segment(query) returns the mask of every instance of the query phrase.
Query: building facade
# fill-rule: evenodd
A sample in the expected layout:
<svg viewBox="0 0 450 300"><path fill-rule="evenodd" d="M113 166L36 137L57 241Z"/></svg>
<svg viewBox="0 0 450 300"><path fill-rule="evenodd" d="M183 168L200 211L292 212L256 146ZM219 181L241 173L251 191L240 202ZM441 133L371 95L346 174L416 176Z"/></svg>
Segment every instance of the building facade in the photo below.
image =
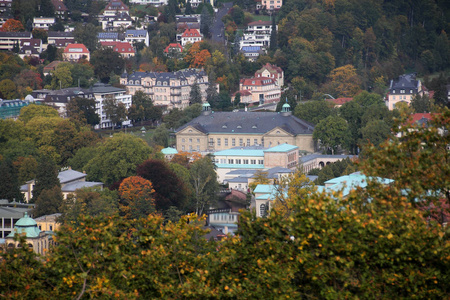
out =
<svg viewBox="0 0 450 300"><path fill-rule="evenodd" d="M425 93L424 87L422 85L421 81L416 79L416 74L408 74L406 75L402 75L396 80L391 80L390 84L389 93L386 99L386 104L390 111L391 110L395 109L397 104L401 102L405 103L409 105L414 97L417 95L423 96Z"/></svg>
<svg viewBox="0 0 450 300"><path fill-rule="evenodd" d="M90 51L88 50L84 44L69 44L64 50L63 54L62 54L64 62L65 61L77 61L83 58L89 61L90 59Z"/></svg>
<svg viewBox="0 0 450 300"><path fill-rule="evenodd" d="M176 147L178 151L200 152L204 154L229 149L234 147L255 146L273 147L277 145L286 144L297 146L301 150L308 152L315 152L315 146L312 135L315 126L294 116L289 112L278 113L274 112L211 112L205 102L204 109L201 115L176 130Z"/></svg>
<svg viewBox="0 0 450 300"><path fill-rule="evenodd" d="M138 91L142 91L150 97L155 105L163 107L168 110L175 108L183 109L189 105L189 96L192 85L196 82L200 89L202 96L202 100L206 102L206 90L209 84L207 75L205 71L198 69L186 69L174 72L134 72L130 74L123 73L119 82L125 86L129 94L133 95Z"/></svg>
<svg viewBox="0 0 450 300"><path fill-rule="evenodd" d="M269 21L263 21L259 20L254 22L249 23L247 29L244 31L243 36L240 41L240 49L242 50L243 47L261 47L261 49L267 49L270 45L270 38L272 30L272 23Z"/></svg>

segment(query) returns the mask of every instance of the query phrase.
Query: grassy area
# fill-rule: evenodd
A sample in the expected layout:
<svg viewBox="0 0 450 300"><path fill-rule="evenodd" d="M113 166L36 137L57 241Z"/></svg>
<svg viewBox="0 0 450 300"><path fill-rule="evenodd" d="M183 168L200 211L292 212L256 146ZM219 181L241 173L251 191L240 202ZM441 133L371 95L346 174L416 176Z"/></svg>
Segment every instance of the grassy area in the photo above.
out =
<svg viewBox="0 0 450 300"><path fill-rule="evenodd" d="M271 17L267 15L257 15L253 14L252 17L253 15L253 21L259 21L257 20L266 21L271 21Z"/></svg>

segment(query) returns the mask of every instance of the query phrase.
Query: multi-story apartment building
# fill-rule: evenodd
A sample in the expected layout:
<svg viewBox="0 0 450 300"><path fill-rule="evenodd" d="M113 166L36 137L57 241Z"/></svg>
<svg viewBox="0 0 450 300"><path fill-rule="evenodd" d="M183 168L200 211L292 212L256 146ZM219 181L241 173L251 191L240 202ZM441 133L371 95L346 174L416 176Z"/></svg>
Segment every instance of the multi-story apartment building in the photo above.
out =
<svg viewBox="0 0 450 300"><path fill-rule="evenodd" d="M123 103L128 110L131 106L132 102L132 97L125 89L113 87L113 86L100 83L96 83L93 87L89 89L89 92L92 92L95 98L96 104L96 112L100 118L100 124L96 125L96 129L103 128L107 128L111 127L115 125L111 121L107 116L105 108L105 101L109 99L114 99L118 103Z"/></svg>
<svg viewBox="0 0 450 300"><path fill-rule="evenodd" d="M140 42L144 43L148 48L149 44L149 35L147 30L127 30L125 33L125 41L126 41L133 45L138 42Z"/></svg>
<svg viewBox="0 0 450 300"><path fill-rule="evenodd" d="M111 0L107 5L104 10L103 13L104 16L113 16L119 13L124 13L122 12L129 14L129 10L128 6L124 4L121 0Z"/></svg>
<svg viewBox="0 0 450 300"><path fill-rule="evenodd" d="M283 70L279 67L275 65L269 64L271 63L266 63L262 68L255 72L255 76L256 78L260 78L262 77L275 79L278 85L278 86L282 87L284 84L284 74Z"/></svg>
<svg viewBox="0 0 450 300"><path fill-rule="evenodd" d="M203 37L203 35L196 29L187 29L181 34L177 35L177 40L180 41L181 45L184 46L190 43L192 44L202 41Z"/></svg>
<svg viewBox="0 0 450 300"><path fill-rule="evenodd" d="M125 86L129 94L133 95L138 91L142 91L146 94L149 95L155 105L161 106L168 110L175 108L179 108L182 109L189 106L189 97L192 85L196 82L200 89L202 96L202 100L206 102L206 90L209 84L207 75L205 71L197 69L186 69L175 72L134 72L130 74L125 73L121 75L120 83Z"/></svg>
<svg viewBox="0 0 450 300"><path fill-rule="evenodd" d="M389 91L389 93L386 98L386 104L390 110L395 109L396 105L401 102L407 103L409 106L414 96L419 95L423 96L426 92L420 80L417 80L415 74L408 74L406 75L402 75L396 80L391 80Z"/></svg>
<svg viewBox="0 0 450 300"><path fill-rule="evenodd" d="M55 23L55 18L48 18L40 17L37 17L33 18L33 28L48 30L51 25L52 27Z"/></svg>
<svg viewBox="0 0 450 300"><path fill-rule="evenodd" d="M281 89L278 85L276 80L271 78L263 77L257 78L253 78L241 79L239 87L240 91L247 90L252 93L252 97L251 101L253 104L257 104L261 105L267 103L272 103L280 101L281 93Z"/></svg>
<svg viewBox="0 0 450 300"><path fill-rule="evenodd" d="M90 53L89 51L84 44L69 44L64 50L63 54L62 54L64 62L65 61L77 61L80 59L84 58L89 61L90 59Z"/></svg>
<svg viewBox="0 0 450 300"><path fill-rule="evenodd" d="M240 41L240 50L244 47L253 46L258 46L264 49L270 47L270 38L272 30L272 23L269 21L263 21L259 20L254 22L249 23L247 29L244 31L242 39Z"/></svg>
<svg viewBox="0 0 450 300"><path fill-rule="evenodd" d="M20 44L22 40L28 40L32 38L32 36L31 32L0 32L0 50L9 51L13 49L14 45L20 45Z"/></svg>
<svg viewBox="0 0 450 300"><path fill-rule="evenodd" d="M260 0L260 2L259 7L256 8L260 9L273 10L278 10L282 7L283 1L281 0Z"/></svg>
<svg viewBox="0 0 450 300"><path fill-rule="evenodd" d="M107 47L113 49L114 51L119 53L122 57L127 58L135 56L135 51L132 45L128 42L101 42L102 47Z"/></svg>
<svg viewBox="0 0 450 300"><path fill-rule="evenodd" d="M168 3L168 0L130 0L130 3L142 5L152 5L156 7L169 4Z"/></svg>

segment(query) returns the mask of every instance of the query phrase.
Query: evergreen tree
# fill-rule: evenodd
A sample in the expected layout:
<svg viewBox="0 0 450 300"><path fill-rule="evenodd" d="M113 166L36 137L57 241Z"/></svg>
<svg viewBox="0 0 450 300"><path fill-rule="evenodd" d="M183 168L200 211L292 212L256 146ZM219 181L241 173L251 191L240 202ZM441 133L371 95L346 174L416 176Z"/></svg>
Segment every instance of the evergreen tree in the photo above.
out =
<svg viewBox="0 0 450 300"><path fill-rule="evenodd" d="M189 15L193 14L194 11L193 10L191 5L190 0L187 0L186 5L185 11L185 15Z"/></svg>
<svg viewBox="0 0 450 300"><path fill-rule="evenodd" d="M196 80L193 85L192 84L191 89L189 97L190 105L197 103L202 103L202 97L200 88Z"/></svg>
<svg viewBox="0 0 450 300"><path fill-rule="evenodd" d="M55 13L53 4L52 4L51 0L41 0L40 8L39 11L39 15L43 17L54 17Z"/></svg>
<svg viewBox="0 0 450 300"><path fill-rule="evenodd" d="M16 42L13 46L12 52L17 53L21 50L20 49L19 43L17 40Z"/></svg>
<svg viewBox="0 0 450 300"><path fill-rule="evenodd" d="M35 184L33 189L33 193L32 202L36 202L40 195L44 190L49 190L55 187L55 186L60 187L60 182L58 178L58 172L57 167L54 161L50 157L46 156L42 156L39 160L38 164L38 168L36 174Z"/></svg>
<svg viewBox="0 0 450 300"><path fill-rule="evenodd" d="M215 82L216 80L216 76L214 71L212 70L209 75L209 85L206 90L207 100L206 98L207 102L212 106L210 107L217 107L217 103L219 102L219 96L217 91Z"/></svg>
<svg viewBox="0 0 450 300"><path fill-rule="evenodd" d="M23 195L20 191L20 184L18 179L17 172L13 166L11 161L4 159L0 161L0 174L2 174L2 177L0 181L0 199L6 199L10 201L14 200L19 201L23 199Z"/></svg>
<svg viewBox="0 0 450 300"><path fill-rule="evenodd" d="M270 50L274 51L278 48L277 41L277 34L276 23L275 19L276 19L275 15L272 15L272 29L270 39Z"/></svg>
<svg viewBox="0 0 450 300"><path fill-rule="evenodd" d="M201 32L205 37L209 38L210 36L210 28L212 24L212 17L206 6L203 6L203 8L201 14L201 21L200 28Z"/></svg>
<svg viewBox="0 0 450 300"><path fill-rule="evenodd" d="M63 197L60 186L55 186L52 188L43 190L35 202L36 206L33 211L34 217L38 217L42 216L61 212L61 207L63 203Z"/></svg>

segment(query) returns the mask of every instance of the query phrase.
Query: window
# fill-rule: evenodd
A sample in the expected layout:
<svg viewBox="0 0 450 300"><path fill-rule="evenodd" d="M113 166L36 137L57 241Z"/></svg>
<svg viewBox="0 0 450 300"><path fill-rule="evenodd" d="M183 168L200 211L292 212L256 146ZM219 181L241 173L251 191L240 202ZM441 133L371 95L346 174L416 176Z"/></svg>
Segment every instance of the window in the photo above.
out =
<svg viewBox="0 0 450 300"><path fill-rule="evenodd" d="M192 138L189 138L189 143L192 143Z"/></svg>
<svg viewBox="0 0 450 300"><path fill-rule="evenodd" d="M250 146L250 139L247 139L247 144L245 145Z"/></svg>
<svg viewBox="0 0 450 300"><path fill-rule="evenodd" d="M252 158L251 163L252 164L256 164L256 160L253 160Z"/></svg>
<svg viewBox="0 0 450 300"><path fill-rule="evenodd" d="M232 159L228 159L228 164L234 164L234 160Z"/></svg>
<svg viewBox="0 0 450 300"><path fill-rule="evenodd" d="M241 164L241 159L236 159L236 164Z"/></svg>
<svg viewBox="0 0 450 300"><path fill-rule="evenodd" d="M239 145L242 146L243 146L243 140L241 137L239 140Z"/></svg>
<svg viewBox="0 0 450 300"><path fill-rule="evenodd" d="M225 138L224 141L225 146L228 146L228 138Z"/></svg>
<svg viewBox="0 0 450 300"><path fill-rule="evenodd" d="M197 143L200 143L200 140L201 139L197 138Z"/></svg>
<svg viewBox="0 0 450 300"><path fill-rule="evenodd" d="M186 139L182 138L182 142L185 142L185 140Z"/></svg>
<svg viewBox="0 0 450 300"><path fill-rule="evenodd" d="M53 230L53 226L51 224L49 227L50 232L51 231Z"/></svg>
<svg viewBox="0 0 450 300"><path fill-rule="evenodd" d="M256 139L254 139L254 145L257 145L258 144L258 140Z"/></svg>
<svg viewBox="0 0 450 300"><path fill-rule="evenodd" d="M191 144L189 147L189 151L192 151L193 149Z"/></svg>
<svg viewBox="0 0 450 300"><path fill-rule="evenodd" d="M200 146L198 144L197 146L197 150L199 153L200 149Z"/></svg>
<svg viewBox="0 0 450 300"><path fill-rule="evenodd" d="M221 146L221 138L217 138L217 146Z"/></svg>
<svg viewBox="0 0 450 300"><path fill-rule="evenodd" d="M258 164L264 164L264 160L258 160Z"/></svg>
<svg viewBox="0 0 450 300"><path fill-rule="evenodd" d="M235 146L236 145L235 140L235 138L232 138L232 146Z"/></svg>
<svg viewBox="0 0 450 300"><path fill-rule="evenodd" d="M243 162L244 164L248 164L249 162L249 160L248 159L244 159Z"/></svg>
<svg viewBox="0 0 450 300"><path fill-rule="evenodd" d="M226 159L220 159L220 163L223 164L227 163L226 162Z"/></svg>
<svg viewBox="0 0 450 300"><path fill-rule="evenodd" d="M264 217L266 213L266 206L265 204L261 204L260 207L260 217Z"/></svg>

